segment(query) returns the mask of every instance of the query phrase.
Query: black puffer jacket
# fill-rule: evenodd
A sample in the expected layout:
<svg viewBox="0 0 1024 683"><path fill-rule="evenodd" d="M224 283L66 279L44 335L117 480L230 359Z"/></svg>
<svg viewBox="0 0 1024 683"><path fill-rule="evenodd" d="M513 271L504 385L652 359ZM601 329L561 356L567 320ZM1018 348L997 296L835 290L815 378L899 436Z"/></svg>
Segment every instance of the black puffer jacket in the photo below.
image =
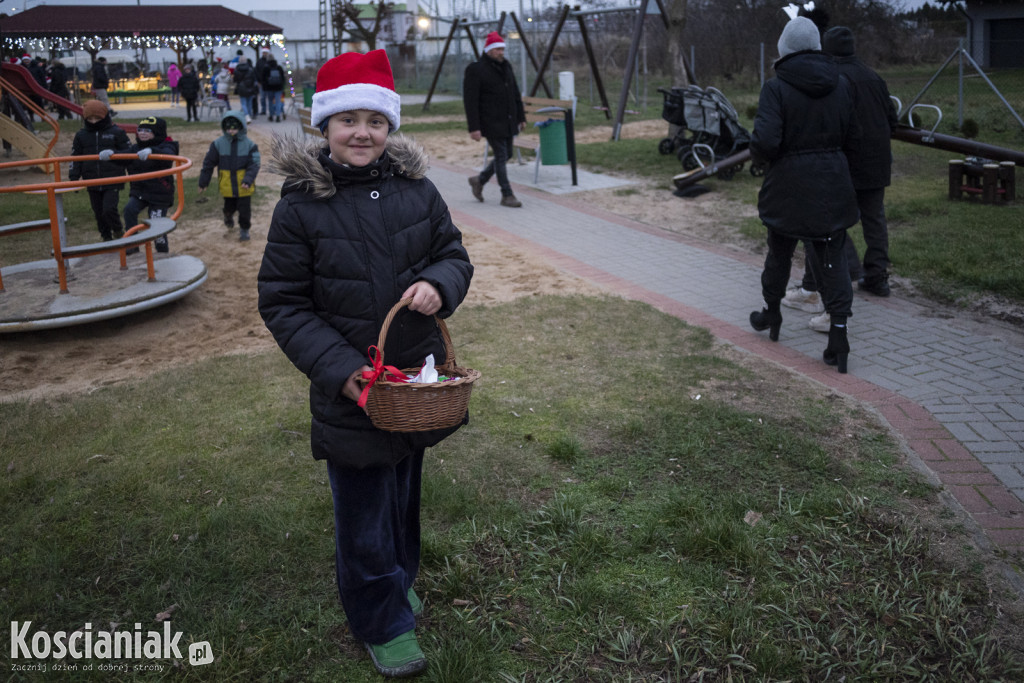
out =
<svg viewBox="0 0 1024 683"><path fill-rule="evenodd" d="M145 201L150 204L168 207L175 203L176 181L173 175L166 176L131 182L129 195ZM178 155L179 151L179 143L167 136L158 141L155 139L133 145L131 151L138 152L140 148L148 147L153 154ZM171 168L175 162L149 158L144 161L140 159L130 162L128 169L129 174L139 174Z"/></svg>
<svg viewBox="0 0 1024 683"><path fill-rule="evenodd" d="M246 61L237 66L233 75L233 79L236 84L236 94L242 97L250 97L258 93L255 69Z"/></svg>
<svg viewBox="0 0 1024 683"><path fill-rule="evenodd" d="M858 138L846 152L854 185L858 189L877 189L890 185L892 160L891 143L891 133L897 122L897 114L885 81L876 73L854 56L837 57L835 59L839 72L849 80L853 86L855 99L855 118L858 124Z"/></svg>
<svg viewBox="0 0 1024 683"><path fill-rule="evenodd" d="M361 168L346 168L329 160L322 141L309 143L276 137L271 144L269 169L287 177L274 213L258 278L260 313L274 338L293 364L309 377L313 456L343 466L358 467L394 463L420 448L432 445L453 431L402 434L377 431L361 408L341 393L346 379L368 362L368 348L375 344L386 314L410 285L422 279L437 288L444 302L438 316L449 317L467 293L473 269L447 207L432 183L425 178L427 156L418 145L399 135L389 138L387 151L377 162ZM431 352L439 365L445 358L443 340L433 318L404 309L390 325L383 362L401 368L418 367Z"/></svg>
<svg viewBox="0 0 1024 683"><path fill-rule="evenodd" d="M510 138L519 133L519 124L525 121L525 112L514 73L509 61L505 60L500 63L484 54L479 60L468 65L464 74L463 98L469 132L480 130L484 138Z"/></svg>
<svg viewBox="0 0 1024 683"><path fill-rule="evenodd" d="M94 62L92 68L92 88L95 90L106 90L109 86L109 76L105 65L100 62Z"/></svg>
<svg viewBox="0 0 1024 683"><path fill-rule="evenodd" d="M759 195L758 207L761 220L769 228L781 234L802 239L821 239L835 231L850 227L860 219L845 151L854 142L857 130L853 115L853 94L849 82L841 78L831 58L818 52L805 51L791 54L775 63L776 77L766 82L761 92L750 147L754 159L769 164Z"/></svg>
<svg viewBox="0 0 1024 683"><path fill-rule="evenodd" d="M201 87L199 80L192 69L184 71L178 82L178 87L180 95L186 100L191 100L198 99Z"/></svg>
<svg viewBox="0 0 1024 683"><path fill-rule="evenodd" d="M94 124L84 120L83 128L78 131L72 141L72 156L94 155L104 150L112 150L116 153L128 153L132 151L132 145L125 131L113 123L108 113L104 118ZM126 172L125 163L120 161L83 160L70 163L68 174L69 180L90 180L95 178L125 176ZM97 191L110 188L123 189L123 184L99 186L90 189Z"/></svg>

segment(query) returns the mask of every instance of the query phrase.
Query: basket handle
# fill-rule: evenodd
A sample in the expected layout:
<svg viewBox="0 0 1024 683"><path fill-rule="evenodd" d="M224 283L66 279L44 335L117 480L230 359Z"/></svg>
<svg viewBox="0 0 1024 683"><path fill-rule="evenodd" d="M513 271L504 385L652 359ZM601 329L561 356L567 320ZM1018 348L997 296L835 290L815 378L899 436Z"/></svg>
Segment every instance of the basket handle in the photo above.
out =
<svg viewBox="0 0 1024 683"><path fill-rule="evenodd" d="M401 309L411 304L413 300L411 296L397 302L390 310L384 321L379 334L377 346L382 360L384 346L389 328L394 318ZM435 315L434 318L438 325L441 331L446 353L446 362L438 367L447 367L456 365L456 360L454 348L452 344L448 329L444 320Z"/></svg>

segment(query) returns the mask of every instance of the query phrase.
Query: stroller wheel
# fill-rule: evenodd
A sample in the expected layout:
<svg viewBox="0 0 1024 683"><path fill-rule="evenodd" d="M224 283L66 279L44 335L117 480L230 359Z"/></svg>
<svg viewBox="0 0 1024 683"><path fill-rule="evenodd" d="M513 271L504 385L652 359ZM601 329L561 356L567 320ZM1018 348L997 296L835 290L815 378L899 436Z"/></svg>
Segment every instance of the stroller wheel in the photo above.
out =
<svg viewBox="0 0 1024 683"><path fill-rule="evenodd" d="M710 164L712 160L707 151L701 148L695 150L691 147L686 148L686 154L680 153L679 156L685 170L692 170L704 167ZM698 162L697 156L701 157Z"/></svg>
<svg viewBox="0 0 1024 683"><path fill-rule="evenodd" d="M727 181L732 180L737 172L742 169L742 163L741 165L733 166L725 168L720 169L717 175L720 179Z"/></svg>
<svg viewBox="0 0 1024 683"><path fill-rule="evenodd" d="M674 150L674 142L672 138L664 138L659 142L658 149L659 153L663 155L671 154Z"/></svg>
<svg viewBox="0 0 1024 683"><path fill-rule="evenodd" d="M754 177L763 177L766 172L766 166L761 164L756 163L752 163L752 164L749 170L751 175Z"/></svg>

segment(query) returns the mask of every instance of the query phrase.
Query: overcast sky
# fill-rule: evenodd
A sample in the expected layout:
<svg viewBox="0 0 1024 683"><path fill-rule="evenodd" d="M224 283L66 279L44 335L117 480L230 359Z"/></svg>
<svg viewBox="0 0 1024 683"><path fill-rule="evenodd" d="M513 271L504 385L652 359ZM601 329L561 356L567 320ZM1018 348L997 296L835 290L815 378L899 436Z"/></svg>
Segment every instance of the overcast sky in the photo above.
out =
<svg viewBox="0 0 1024 683"><path fill-rule="evenodd" d="M119 5L140 4L145 6L158 5L222 5L242 13L265 10L318 10L318 0L245 0L59 0L3 0L0 4L0 12L11 14L11 10L15 8L19 10L30 8L43 4L50 5L76 5L80 4ZM519 11L520 3L528 16L531 7L539 7L544 4L543 0L428 0L423 0L422 4L439 7L443 14L450 14L453 3L460 13L474 6L478 9L496 7L497 11ZM892 0L891 4L900 4L909 10L921 6L926 0ZM562 1L548 0L548 4L563 5ZM789 2L779 0L780 8ZM586 6L588 2L584 0L578 4ZM821 4L827 7L827 1Z"/></svg>

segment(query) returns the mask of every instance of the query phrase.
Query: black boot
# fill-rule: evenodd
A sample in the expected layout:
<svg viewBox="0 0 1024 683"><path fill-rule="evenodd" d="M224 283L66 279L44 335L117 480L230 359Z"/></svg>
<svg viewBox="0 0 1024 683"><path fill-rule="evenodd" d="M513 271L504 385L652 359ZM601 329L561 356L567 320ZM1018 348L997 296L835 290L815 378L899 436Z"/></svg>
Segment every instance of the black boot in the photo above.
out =
<svg viewBox="0 0 1024 683"><path fill-rule="evenodd" d="M847 336L846 318L832 317L828 335L828 345L823 354L823 360L827 365L838 366L838 372L846 375L848 358L850 348Z"/></svg>
<svg viewBox="0 0 1024 683"><path fill-rule="evenodd" d="M769 305L760 312L755 311L751 313L749 318L752 328L758 331L769 329L769 337L771 341L778 341L780 328L782 323L782 319L779 301Z"/></svg>

